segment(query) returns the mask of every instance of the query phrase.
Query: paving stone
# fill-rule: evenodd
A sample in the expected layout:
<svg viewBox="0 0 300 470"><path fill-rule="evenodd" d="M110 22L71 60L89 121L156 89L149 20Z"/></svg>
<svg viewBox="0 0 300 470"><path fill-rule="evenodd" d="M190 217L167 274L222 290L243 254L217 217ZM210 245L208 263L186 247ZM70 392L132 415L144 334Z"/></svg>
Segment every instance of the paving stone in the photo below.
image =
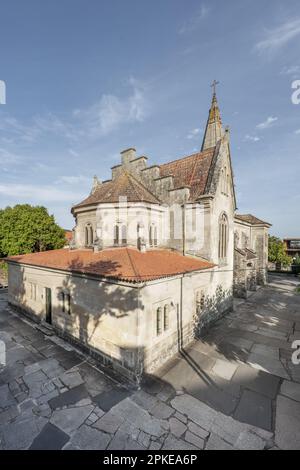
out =
<svg viewBox="0 0 300 470"><path fill-rule="evenodd" d="M176 411L174 417L176 418L185 424L187 424L188 420L187 417L180 413Z"/></svg>
<svg viewBox="0 0 300 470"><path fill-rule="evenodd" d="M216 434L223 439L226 438L227 441L234 444L242 431L249 430L266 440L272 438L272 433L254 426L244 423L235 420L231 417L218 412L205 404L186 394L182 396L178 397L171 401L172 406L180 412L188 415L189 419L207 431Z"/></svg>
<svg viewBox="0 0 300 470"><path fill-rule="evenodd" d="M227 337L226 337L224 341L237 347L241 348L242 350L246 350L250 351L251 347L253 346L253 342L249 340L242 338L231 336Z"/></svg>
<svg viewBox="0 0 300 470"><path fill-rule="evenodd" d="M69 436L51 423L47 423L36 438L34 440L29 449L32 450L59 450L63 448L65 444L69 441Z"/></svg>
<svg viewBox="0 0 300 470"><path fill-rule="evenodd" d="M59 394L60 393L56 390L54 390L50 392L37 398L37 403L40 404L48 403L51 399L58 396Z"/></svg>
<svg viewBox="0 0 300 470"><path fill-rule="evenodd" d="M151 442L149 448L149 450L154 450L152 451L160 450L162 446L162 444L158 442L152 441Z"/></svg>
<svg viewBox="0 0 300 470"><path fill-rule="evenodd" d="M46 423L48 421L44 418L40 417L40 418L35 417L23 421L11 423L5 426L1 427L0 432L1 439L0 440L2 443L3 449L8 450L19 450L26 449L30 446L32 442L39 433Z"/></svg>
<svg viewBox="0 0 300 470"><path fill-rule="evenodd" d="M283 382L280 389L280 394L290 398L296 401L300 402L300 385L299 383L295 383L288 381L283 381Z"/></svg>
<svg viewBox="0 0 300 470"><path fill-rule="evenodd" d="M29 395L34 398L35 398L39 397L45 393L47 393L44 388L46 383L47 384L49 379L48 378L42 370L37 371L29 374L25 374L23 377L24 382L28 386L29 390Z"/></svg>
<svg viewBox="0 0 300 470"><path fill-rule="evenodd" d="M112 407L132 394L133 393L124 388L118 388L105 392L104 392L100 394L93 397L93 401L103 410L105 411L109 411Z"/></svg>
<svg viewBox="0 0 300 470"><path fill-rule="evenodd" d="M278 392L280 383L280 378L278 377L251 367L246 365L240 365L237 370L232 379L232 382L238 384L242 387L267 396L271 398L275 398Z"/></svg>
<svg viewBox="0 0 300 470"><path fill-rule="evenodd" d="M167 419L174 413L174 409L162 402L159 402L151 409L150 414L159 419Z"/></svg>
<svg viewBox="0 0 300 470"><path fill-rule="evenodd" d="M145 450L145 447L144 447L139 443L133 439L128 434L118 430L110 443L108 447L108 450Z"/></svg>
<svg viewBox="0 0 300 470"><path fill-rule="evenodd" d="M200 437L195 435L189 431L187 431L184 438L185 438L185 440L193 445L199 449L203 449L205 444L205 441L201 438Z"/></svg>
<svg viewBox="0 0 300 470"><path fill-rule="evenodd" d="M276 408L276 417L275 438L275 442L280 449L287 450L300 450L300 403L292 400L286 397L280 395L277 397Z"/></svg>
<svg viewBox="0 0 300 470"><path fill-rule="evenodd" d="M272 430L272 407L271 400L264 396L251 391L246 390L243 394L240 401L236 411L234 414L234 418L240 421L268 430Z"/></svg>
<svg viewBox="0 0 300 470"><path fill-rule="evenodd" d="M208 442L206 446L206 450L234 450L233 446L226 442L218 436L214 434L211 434L209 438Z"/></svg>
<svg viewBox="0 0 300 470"><path fill-rule="evenodd" d="M105 450L107 447L111 439L111 437L107 434L98 430L85 425L82 425L74 434L71 439L70 443L77 448L84 450Z"/></svg>
<svg viewBox="0 0 300 470"><path fill-rule="evenodd" d="M10 407L4 411L0 412L0 426L8 423L12 420L16 418L19 414L19 410L17 406L15 405Z"/></svg>
<svg viewBox="0 0 300 470"><path fill-rule="evenodd" d="M69 388L73 388L84 383L84 382L79 372L73 371L68 371L61 375L59 378L63 383L63 384Z"/></svg>
<svg viewBox="0 0 300 470"><path fill-rule="evenodd" d="M26 366L25 366L24 371L25 375L30 374L37 371L41 369L41 367L39 363L33 363L33 364Z"/></svg>
<svg viewBox="0 0 300 470"><path fill-rule="evenodd" d="M175 450L173 451L180 450L184 451L187 450L198 450L198 448L194 445L185 441L182 439L178 439L172 435L168 435L166 439L162 448L164 450Z"/></svg>
<svg viewBox="0 0 300 470"><path fill-rule="evenodd" d="M254 344L254 345L251 350L252 353L255 353L264 356L268 357L275 360L279 360L279 348L274 348L276 347L269 346L262 344Z"/></svg>
<svg viewBox="0 0 300 470"><path fill-rule="evenodd" d="M0 408L6 408L12 406L16 404L16 401L11 392L7 384L3 384L5 385L0 386Z"/></svg>
<svg viewBox="0 0 300 470"><path fill-rule="evenodd" d="M234 446L236 449L243 450L262 450L264 449L266 445L266 441L261 438L255 434L248 431L242 431L237 440Z"/></svg>
<svg viewBox="0 0 300 470"><path fill-rule="evenodd" d="M140 390L131 395L131 400L148 411L150 411L157 405L158 401L157 396L154 396L148 393L143 390Z"/></svg>
<svg viewBox="0 0 300 470"><path fill-rule="evenodd" d="M67 434L69 434L81 426L93 410L93 406L89 405L84 407L69 408L61 410L57 410L53 412L50 422L59 428Z"/></svg>
<svg viewBox="0 0 300 470"><path fill-rule="evenodd" d="M162 420L153 417L145 410L128 398L127 398L112 408L113 413L127 421L127 422L132 424L139 429L152 436L156 436L158 437L165 433L164 425Z"/></svg>
<svg viewBox="0 0 300 470"><path fill-rule="evenodd" d="M97 417L97 421L93 424L93 427L111 434L113 434L117 431L120 426L124 421L124 418L117 415L110 411L109 412L99 419Z"/></svg>
<svg viewBox="0 0 300 470"><path fill-rule="evenodd" d="M217 359L216 363L215 364L212 369L212 372L227 380L230 380L234 374L237 368L237 365L235 364L230 363L230 362Z"/></svg>
<svg viewBox="0 0 300 470"><path fill-rule="evenodd" d="M189 422L188 427L190 431L194 434L198 436L204 440L209 436L209 432L192 422Z"/></svg>
<svg viewBox="0 0 300 470"><path fill-rule="evenodd" d="M254 353L250 353L248 358L247 363L253 367L271 374L285 379L289 379L289 376L287 372L280 361L275 359L270 358L259 354Z"/></svg>
<svg viewBox="0 0 300 470"><path fill-rule="evenodd" d="M170 426L170 432L174 435L179 438L180 437L184 434L187 429L187 426L176 418L170 418L169 422Z"/></svg>
<svg viewBox="0 0 300 470"><path fill-rule="evenodd" d="M187 394L185 394L174 398L171 402L172 407L179 412L188 416L190 420L191 420L202 427L207 430L211 429L212 426L217 416L217 411L211 408L205 404L193 397Z"/></svg>
<svg viewBox="0 0 300 470"><path fill-rule="evenodd" d="M148 448L150 444L150 438L149 434L147 434L142 431L141 431L138 436L138 441L141 445L147 449L149 449Z"/></svg>
<svg viewBox="0 0 300 470"><path fill-rule="evenodd" d="M50 405L52 409L61 408L64 406L68 406L76 404L78 402L83 399L88 398L89 398L88 393L84 385L83 384L78 386L77 386L66 392L62 393L59 395L49 400L49 405Z"/></svg>

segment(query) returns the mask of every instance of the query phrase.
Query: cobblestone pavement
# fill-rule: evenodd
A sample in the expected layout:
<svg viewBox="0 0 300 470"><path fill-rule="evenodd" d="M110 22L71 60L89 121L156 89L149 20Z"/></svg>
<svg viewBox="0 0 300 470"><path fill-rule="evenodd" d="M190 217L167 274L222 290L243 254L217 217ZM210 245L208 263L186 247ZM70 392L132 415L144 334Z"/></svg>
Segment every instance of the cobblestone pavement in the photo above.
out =
<svg viewBox="0 0 300 470"><path fill-rule="evenodd" d="M81 354L67 343L16 313L7 305L6 294L0 290L0 339L6 344L7 356L6 367L0 365L0 449L170 449L300 449L300 367L291 363L293 339L300 339L300 296L295 294L296 278L273 276L269 286L259 290L245 302L237 302L234 312L219 321L202 341L197 341L189 348L183 351L154 377L148 377L140 390L127 389L113 377L98 369L94 361Z"/></svg>

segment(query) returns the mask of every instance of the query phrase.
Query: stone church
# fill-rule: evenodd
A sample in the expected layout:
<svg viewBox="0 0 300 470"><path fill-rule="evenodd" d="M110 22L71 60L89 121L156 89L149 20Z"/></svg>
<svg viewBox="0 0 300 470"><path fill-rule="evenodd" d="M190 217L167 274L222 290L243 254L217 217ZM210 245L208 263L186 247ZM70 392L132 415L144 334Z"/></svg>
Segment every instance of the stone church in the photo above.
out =
<svg viewBox="0 0 300 470"><path fill-rule="evenodd" d="M223 128L215 88L201 148L197 153L162 164L149 165L146 155L138 156L134 147L121 152L121 162L112 168L111 180L101 182L95 177L90 195L71 209L76 222L69 248L8 258L9 270L9 300L11 304L38 321L47 322L58 334L80 346L107 366L135 381L139 381L144 373L152 373L196 337L204 333L214 321L233 308L233 295L245 297L249 291L266 282L268 239L269 224L249 214L239 216L237 209L230 148L229 130Z"/></svg>

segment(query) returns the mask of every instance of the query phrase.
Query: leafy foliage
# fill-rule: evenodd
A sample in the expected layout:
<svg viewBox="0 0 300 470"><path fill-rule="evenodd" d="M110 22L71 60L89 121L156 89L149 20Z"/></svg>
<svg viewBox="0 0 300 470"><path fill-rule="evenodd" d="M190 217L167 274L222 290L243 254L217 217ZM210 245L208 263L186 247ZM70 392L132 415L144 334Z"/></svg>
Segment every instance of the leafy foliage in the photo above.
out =
<svg viewBox="0 0 300 470"><path fill-rule="evenodd" d="M281 239L274 236L269 236L269 250L268 257L270 262L276 263L280 263L285 267L290 266L292 262L292 258L287 255L285 251L285 246L282 240Z"/></svg>
<svg viewBox="0 0 300 470"><path fill-rule="evenodd" d="M65 245L65 233L63 229L58 226L55 222L54 216L48 214L47 209L41 206L33 206L27 204L23 205L17 205L13 207L8 207L0 211L0 257L43 251L61 248Z"/></svg>

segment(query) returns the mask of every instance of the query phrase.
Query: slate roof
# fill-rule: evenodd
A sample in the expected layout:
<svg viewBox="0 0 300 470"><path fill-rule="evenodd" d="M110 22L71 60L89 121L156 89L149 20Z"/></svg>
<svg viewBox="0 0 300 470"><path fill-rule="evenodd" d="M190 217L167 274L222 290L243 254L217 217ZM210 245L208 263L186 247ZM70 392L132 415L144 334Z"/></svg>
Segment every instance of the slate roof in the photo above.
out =
<svg viewBox="0 0 300 470"><path fill-rule="evenodd" d="M131 248L122 247L122 248L107 249L99 252L95 252L86 249L72 250L63 249L16 256L6 258L6 261L15 263L48 268L84 274L90 274L98 277L133 282L133 283L147 281L174 276L200 270L204 270L215 267L214 265L200 258L196 258L185 256L169 250L156 250L144 252Z"/></svg>
<svg viewBox="0 0 300 470"><path fill-rule="evenodd" d="M250 214L240 215L242 214L237 214L236 213L235 218L252 225L260 225L262 224L271 226L271 224L256 217Z"/></svg>
<svg viewBox="0 0 300 470"><path fill-rule="evenodd" d="M119 202L119 197L127 197L127 202L145 202L157 204L161 201L154 195L139 181L131 174L125 170L114 180L107 181L98 186L94 193L90 194L86 199L73 207L79 207L92 204L103 203L108 203Z"/></svg>
<svg viewBox="0 0 300 470"><path fill-rule="evenodd" d="M160 165L160 175L163 177L173 175L174 179L174 188L176 189L186 186L190 186L190 200L195 201L199 196L204 194L215 150L215 147L202 151L192 155Z"/></svg>

